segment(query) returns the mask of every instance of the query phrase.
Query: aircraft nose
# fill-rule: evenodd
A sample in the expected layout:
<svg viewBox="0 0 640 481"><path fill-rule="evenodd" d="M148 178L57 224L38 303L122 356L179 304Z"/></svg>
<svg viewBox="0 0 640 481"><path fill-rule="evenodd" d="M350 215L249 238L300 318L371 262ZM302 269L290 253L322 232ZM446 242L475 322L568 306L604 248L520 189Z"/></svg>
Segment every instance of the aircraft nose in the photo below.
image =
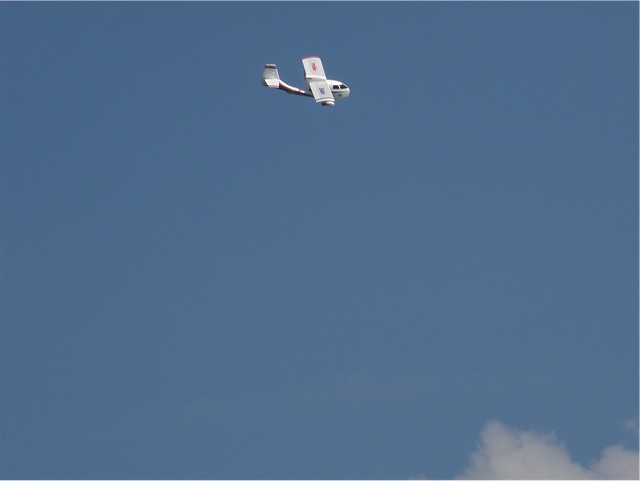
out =
<svg viewBox="0 0 640 481"><path fill-rule="evenodd" d="M345 97L349 96L350 92L350 90L347 86L347 88L342 90L344 98Z"/></svg>

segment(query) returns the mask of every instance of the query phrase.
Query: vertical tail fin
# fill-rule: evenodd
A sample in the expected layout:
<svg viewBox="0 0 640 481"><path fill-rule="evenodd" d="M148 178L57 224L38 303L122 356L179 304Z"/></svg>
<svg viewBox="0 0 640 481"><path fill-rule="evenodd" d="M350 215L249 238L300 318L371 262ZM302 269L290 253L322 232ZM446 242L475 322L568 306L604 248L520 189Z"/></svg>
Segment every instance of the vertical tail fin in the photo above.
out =
<svg viewBox="0 0 640 481"><path fill-rule="evenodd" d="M262 80L262 84L270 88L279 88L280 84L280 79L277 68L275 64L266 64L263 73Z"/></svg>

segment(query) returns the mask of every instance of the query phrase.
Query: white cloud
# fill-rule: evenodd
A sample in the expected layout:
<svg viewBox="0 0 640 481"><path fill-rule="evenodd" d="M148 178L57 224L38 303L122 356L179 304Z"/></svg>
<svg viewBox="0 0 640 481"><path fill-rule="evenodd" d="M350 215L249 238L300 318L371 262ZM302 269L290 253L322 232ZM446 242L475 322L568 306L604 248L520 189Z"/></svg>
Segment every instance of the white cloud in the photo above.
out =
<svg viewBox="0 0 640 481"><path fill-rule="evenodd" d="M625 428L628 433L630 433L636 437L639 435L639 419L638 417L634 417L629 419L625 421Z"/></svg>
<svg viewBox="0 0 640 481"><path fill-rule="evenodd" d="M604 450L600 459L585 467L573 461L568 451L553 434L541 434L533 432L514 430L496 421L492 421L486 425L482 432L480 445L477 450L471 457L471 464L459 478L464 479L639 479L639 454L628 450L620 446L610 446Z"/></svg>
<svg viewBox="0 0 640 481"><path fill-rule="evenodd" d="M639 472L639 454L625 449L621 446L616 446L607 447L603 452L601 459L592 465L592 471L595 477L599 479L638 479L640 475Z"/></svg>

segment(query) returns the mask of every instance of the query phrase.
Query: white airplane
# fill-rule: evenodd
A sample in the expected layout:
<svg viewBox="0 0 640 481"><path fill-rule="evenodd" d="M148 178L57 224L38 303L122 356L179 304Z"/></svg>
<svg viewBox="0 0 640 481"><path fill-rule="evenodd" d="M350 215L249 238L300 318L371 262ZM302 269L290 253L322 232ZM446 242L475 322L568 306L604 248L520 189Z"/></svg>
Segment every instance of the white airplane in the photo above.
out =
<svg viewBox="0 0 640 481"><path fill-rule="evenodd" d="M345 98L350 95L350 91L346 84L339 81L327 79L324 70L320 57L306 57L301 60L304 66L305 78L308 84L308 90L302 90L287 84L280 79L277 68L275 64L266 64L263 73L263 77L262 84L270 88L281 89L287 93L314 97L316 102L329 106L335 106L335 99L340 99Z"/></svg>

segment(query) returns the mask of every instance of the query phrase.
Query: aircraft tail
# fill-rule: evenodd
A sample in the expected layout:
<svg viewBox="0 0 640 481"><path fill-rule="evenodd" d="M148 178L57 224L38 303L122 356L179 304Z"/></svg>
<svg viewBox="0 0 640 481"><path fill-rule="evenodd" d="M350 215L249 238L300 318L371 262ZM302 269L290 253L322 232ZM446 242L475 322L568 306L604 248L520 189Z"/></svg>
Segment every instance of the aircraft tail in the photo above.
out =
<svg viewBox="0 0 640 481"><path fill-rule="evenodd" d="M263 72L262 83L266 86L270 88L280 88L280 79L277 68L275 64L266 64Z"/></svg>

